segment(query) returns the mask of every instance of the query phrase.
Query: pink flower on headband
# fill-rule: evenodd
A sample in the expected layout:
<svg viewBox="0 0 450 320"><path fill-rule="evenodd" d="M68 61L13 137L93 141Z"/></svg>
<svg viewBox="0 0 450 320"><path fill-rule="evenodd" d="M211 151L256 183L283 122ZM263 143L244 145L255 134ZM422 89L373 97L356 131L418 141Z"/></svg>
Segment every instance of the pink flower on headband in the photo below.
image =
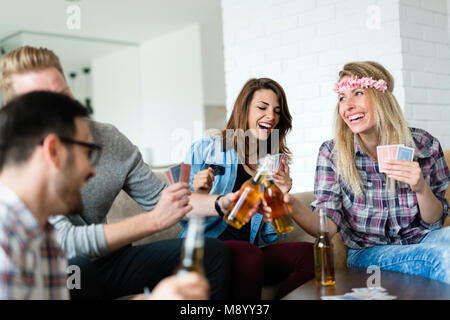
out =
<svg viewBox="0 0 450 320"><path fill-rule="evenodd" d="M373 80L372 77L368 78L368 77L359 78L356 76L354 77L335 84L334 90L336 93L340 93L343 89L348 89L356 87L365 88L374 88L379 91L384 93L387 89L387 83L383 79L377 80Z"/></svg>

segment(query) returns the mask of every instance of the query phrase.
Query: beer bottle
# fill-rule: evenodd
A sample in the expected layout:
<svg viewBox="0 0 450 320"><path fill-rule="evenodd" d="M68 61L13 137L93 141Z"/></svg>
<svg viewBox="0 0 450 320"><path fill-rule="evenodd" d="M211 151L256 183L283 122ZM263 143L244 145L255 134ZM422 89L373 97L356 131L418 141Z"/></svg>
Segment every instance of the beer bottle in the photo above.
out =
<svg viewBox="0 0 450 320"><path fill-rule="evenodd" d="M263 177L262 176L263 168L258 168L257 172L254 177L245 182L241 187L238 196L237 201L232 204L230 210L230 214L225 216L224 217L224 221L236 228L239 229L246 223L247 218L250 211L254 206L260 198L261 194L260 189L260 181Z"/></svg>
<svg viewBox="0 0 450 320"><path fill-rule="evenodd" d="M262 180L261 185L262 196L267 205L271 208L271 215L272 223L277 234L281 235L292 231L294 227L286 205L283 200L283 193L274 182L271 171L267 171L264 176Z"/></svg>
<svg viewBox="0 0 450 320"><path fill-rule="evenodd" d="M319 222L318 235L314 245L314 254L315 276L316 284L324 286L330 286L335 284L334 260L333 251L333 246L330 237L329 233L328 228L327 218L325 209L319 209Z"/></svg>
<svg viewBox="0 0 450 320"><path fill-rule="evenodd" d="M181 260L180 264L176 269L175 273L180 274L192 271L205 275L203 266L204 246L204 218L202 217L194 216L189 219L187 230L187 235L183 243L183 247L181 255Z"/></svg>

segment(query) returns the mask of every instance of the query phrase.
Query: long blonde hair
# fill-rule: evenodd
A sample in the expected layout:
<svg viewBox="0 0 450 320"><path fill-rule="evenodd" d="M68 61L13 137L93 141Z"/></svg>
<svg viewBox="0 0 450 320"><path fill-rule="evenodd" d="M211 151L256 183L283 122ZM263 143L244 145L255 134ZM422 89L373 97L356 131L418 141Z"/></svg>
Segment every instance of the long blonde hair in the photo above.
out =
<svg viewBox="0 0 450 320"><path fill-rule="evenodd" d="M365 62L352 62L345 64L343 68L339 73L339 82L344 76L370 77L376 80L383 79L387 84L387 89L384 93L372 88L364 89L371 100L374 112L375 123L375 127L379 140L378 145L399 144L403 144L409 147L415 148L415 144L400 107L393 93L394 85L394 80L392 76L383 66L376 62L367 61ZM339 113L339 101L335 111L335 144L333 152L337 154L337 171L344 184L353 192L360 196L365 192L355 164L354 134L341 117ZM395 181L389 178L387 178L386 188L392 192L395 190ZM358 139L358 143L364 148L360 139Z"/></svg>

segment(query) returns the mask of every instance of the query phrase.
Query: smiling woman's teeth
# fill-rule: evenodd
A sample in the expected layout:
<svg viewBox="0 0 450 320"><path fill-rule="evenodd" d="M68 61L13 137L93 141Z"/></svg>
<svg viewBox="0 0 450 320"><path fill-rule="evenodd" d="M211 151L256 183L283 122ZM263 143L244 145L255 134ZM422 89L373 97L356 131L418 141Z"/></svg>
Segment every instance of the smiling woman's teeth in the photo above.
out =
<svg viewBox="0 0 450 320"><path fill-rule="evenodd" d="M267 133L269 133L271 129L271 126L264 124L259 124L259 128Z"/></svg>
<svg viewBox="0 0 450 320"><path fill-rule="evenodd" d="M351 121L354 121L364 117L364 114L355 114L357 115L353 115L349 117L350 122Z"/></svg>

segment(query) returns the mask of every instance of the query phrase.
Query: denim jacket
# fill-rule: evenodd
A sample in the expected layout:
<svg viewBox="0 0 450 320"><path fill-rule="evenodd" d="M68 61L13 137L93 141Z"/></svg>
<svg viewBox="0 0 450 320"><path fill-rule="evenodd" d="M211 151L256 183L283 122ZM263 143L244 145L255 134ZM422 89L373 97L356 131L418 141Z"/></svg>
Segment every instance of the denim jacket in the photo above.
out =
<svg viewBox="0 0 450 320"><path fill-rule="evenodd" d="M235 183L238 165L238 159L235 150L231 148L224 150L222 146L222 140L221 136L214 136L212 137L204 138L197 141L192 144L188 153L186 156L185 163L191 164L190 185L193 192L192 184L194 175L205 168L206 164L215 164L225 167L224 174L215 176L212 188L210 194L224 195L232 192ZM271 223L264 223L262 214L256 213L251 220L250 242L260 246L265 243L273 243L278 237ZM205 237L217 238L227 228L228 224L219 217L208 217L205 223ZM178 237L185 237L186 231L187 221L183 220L180 223L183 229Z"/></svg>

